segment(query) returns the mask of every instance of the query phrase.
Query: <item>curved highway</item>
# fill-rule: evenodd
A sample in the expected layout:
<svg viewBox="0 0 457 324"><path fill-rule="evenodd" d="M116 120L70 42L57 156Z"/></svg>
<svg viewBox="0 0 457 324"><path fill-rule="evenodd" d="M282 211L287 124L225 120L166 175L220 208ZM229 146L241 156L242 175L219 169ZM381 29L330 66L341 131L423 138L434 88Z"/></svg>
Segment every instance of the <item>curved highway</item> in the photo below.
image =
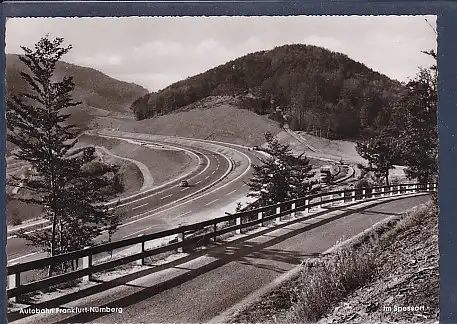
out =
<svg viewBox="0 0 457 324"><path fill-rule="evenodd" d="M160 188L135 195L134 199L128 199L123 201L120 208L126 215L118 230L112 237L112 241L171 228L186 223L190 223L206 219L210 213L227 205L227 203L245 197L249 188L243 183L249 180L252 175L249 163L258 163L257 152L253 153L249 149L227 144L230 149L236 149L240 156L245 156L250 161L241 167L222 154L211 150L187 144L173 143L171 146L192 151L200 157L202 162L195 171L186 178L191 186L184 188L179 186L179 181L173 181ZM25 241L10 235L7 246L8 263L17 262L23 262L39 258L45 255L38 252L36 248L32 249L25 245ZM142 143L170 145L170 143L162 141L149 141L141 140ZM226 177L229 172L236 173L234 177ZM194 140L186 138L188 142ZM220 147L225 146L218 143Z"/></svg>

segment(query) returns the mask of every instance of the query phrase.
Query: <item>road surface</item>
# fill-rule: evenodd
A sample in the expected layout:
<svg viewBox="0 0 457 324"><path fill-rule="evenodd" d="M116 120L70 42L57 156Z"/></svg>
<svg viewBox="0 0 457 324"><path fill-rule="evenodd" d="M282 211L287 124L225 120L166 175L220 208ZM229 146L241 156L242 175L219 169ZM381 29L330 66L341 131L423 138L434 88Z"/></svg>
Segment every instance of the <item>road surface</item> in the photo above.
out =
<svg viewBox="0 0 457 324"><path fill-rule="evenodd" d="M246 195L248 188L245 184L252 176L252 172L246 162L243 170L238 169L239 176L231 181L223 181L211 187L211 185L220 180L227 172L230 166L229 160L221 154L210 150L188 145L173 143L173 146L193 151L205 162L188 178L191 187L183 188L174 182L158 190L141 194L120 209L126 213L126 217L119 229L113 236L113 241L141 234L145 234L175 227L180 224L202 221L201 216L212 210L226 206L228 202L235 201ZM44 254L38 253L36 248L26 246L26 241L12 236L7 243L8 262L23 262L41 258ZM235 150L242 151L255 163L259 163L258 153L238 147ZM164 142L154 141L153 143L170 144ZM199 194L196 194L206 187L210 187Z"/></svg>
<svg viewBox="0 0 457 324"><path fill-rule="evenodd" d="M86 313L48 316L40 319L40 323L64 323L73 322L96 323L124 323L128 322L167 323L199 323L208 322L259 289L273 281L279 276L299 264L305 259L325 251L342 238L347 239L363 231L374 224L392 215L399 214L419 204L429 201L429 194L415 197L404 197L388 202L375 202L369 207L339 207L347 212L338 216L327 213L316 219L297 222L275 230L267 230L262 234L219 246L209 250L201 257L183 264L179 264L169 270L182 273L178 281L159 286L149 277L141 278L98 294L71 303L70 306L122 307L122 313Z"/></svg>

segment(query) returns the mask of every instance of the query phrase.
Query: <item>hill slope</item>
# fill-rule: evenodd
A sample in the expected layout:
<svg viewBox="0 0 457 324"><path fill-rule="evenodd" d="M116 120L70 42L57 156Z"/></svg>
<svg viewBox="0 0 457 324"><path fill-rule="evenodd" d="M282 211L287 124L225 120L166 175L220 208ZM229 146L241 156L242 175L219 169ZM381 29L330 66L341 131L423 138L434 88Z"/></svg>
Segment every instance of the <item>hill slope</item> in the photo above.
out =
<svg viewBox="0 0 457 324"><path fill-rule="evenodd" d="M57 80L61 80L65 76L72 76L75 84L75 89L73 92L74 101L80 101L83 103L77 106L69 108L64 112L71 113L69 123L77 126L83 130L90 128L91 123L95 122L100 117L105 117L111 115L131 115L129 108L132 102L137 98L149 92L142 87L135 84L121 81L112 78L94 69L63 62L58 62L54 76ZM13 54L6 54L6 91L7 97L20 94L22 92L29 92L28 84L20 77L20 72L29 72L24 63L19 59L19 55ZM7 141L7 154L13 149L13 145Z"/></svg>
<svg viewBox="0 0 457 324"><path fill-rule="evenodd" d="M249 54L190 78L175 83L160 91L147 94L137 99L131 106L138 120L164 115L209 96L228 96L239 95L243 96L242 107L262 115L268 114L272 117L278 107L287 114L290 127L295 130L311 130L318 128L326 137L341 138L352 138L369 134L388 124L390 116L389 106L395 100L402 89L402 85L339 53L335 53L319 47L303 45L286 45L270 50Z"/></svg>
<svg viewBox="0 0 457 324"><path fill-rule="evenodd" d="M154 118L139 121L131 120L118 120L109 117L99 122L101 128L111 128L110 125L117 128L121 131L187 137L228 142L243 145L260 145L265 142L264 132L268 131L275 135L282 131L278 124L264 116L260 116L252 112L239 108L238 99L231 97L221 97L216 96L206 98L191 105L178 110L172 113Z"/></svg>
<svg viewBox="0 0 457 324"><path fill-rule="evenodd" d="M84 128L92 116L101 116L113 113L118 113L125 114L130 112L129 108L132 102L137 98L147 93L147 90L140 86L135 84L121 81L114 79L94 69L80 66L64 62L58 62L54 76L56 80L60 80L65 76L72 76L75 84L75 89L73 92L73 97L75 101L82 101L81 105L70 109L73 114L71 122L76 123L79 127ZM20 72L28 72L27 67L19 59L19 55L11 54L7 54L6 59L6 91L8 96L28 91L28 84L20 77Z"/></svg>

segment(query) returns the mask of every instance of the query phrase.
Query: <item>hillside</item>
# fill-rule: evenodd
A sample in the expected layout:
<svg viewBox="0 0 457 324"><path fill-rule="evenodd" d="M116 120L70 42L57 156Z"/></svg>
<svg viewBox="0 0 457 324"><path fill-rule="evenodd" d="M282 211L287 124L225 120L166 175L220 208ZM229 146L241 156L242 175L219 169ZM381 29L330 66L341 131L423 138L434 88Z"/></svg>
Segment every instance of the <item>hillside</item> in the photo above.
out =
<svg viewBox="0 0 457 324"><path fill-rule="evenodd" d="M81 101L82 105L72 108L70 111L72 114L70 122L74 123L83 128L87 127L88 122L96 116L105 116L112 113L123 114L130 114L129 108L132 102L137 98L147 93L147 90L142 87L135 84L121 81L112 78L94 69L80 66L64 62L58 62L54 76L56 80L60 80L65 76L71 76L75 85L75 89L72 94L75 101ZM23 62L19 60L19 56L14 54L7 54L6 59L6 88L7 96L28 91L28 84L21 78L20 73L27 69Z"/></svg>
<svg viewBox="0 0 457 324"><path fill-rule="evenodd" d="M263 51L249 54L197 75L175 83L160 91L147 94L135 100L131 108L139 120L165 115L209 96L240 96L241 100L240 107L277 120L275 112L278 107L285 113L288 123L293 130L318 131L326 137L341 139L356 138L371 134L389 123L391 112L389 107L395 101L402 89L402 84L378 73L340 53L335 53L319 47L304 45L285 45L269 51Z"/></svg>
<svg viewBox="0 0 457 324"><path fill-rule="evenodd" d="M263 144L265 141L264 133L267 131L275 135L282 131L276 122L267 118L267 116L260 116L252 112L239 108L239 100L232 97L221 97L216 96L206 98L191 105L178 110L173 113L139 121L129 120L120 120L113 118L105 118L99 121L100 128L109 128L116 127L121 131L187 137L227 142L250 146Z"/></svg>
<svg viewBox="0 0 457 324"><path fill-rule="evenodd" d="M300 273L285 281L237 312L228 322L233 323L322 323L436 323L439 318L439 261L438 238L438 213L435 201L420 205L374 228L366 235L354 241L340 251L310 259L303 263ZM337 296L337 291L344 292L332 301L329 296Z"/></svg>
<svg viewBox="0 0 457 324"><path fill-rule="evenodd" d="M58 62L54 76L57 80L61 80L65 76L72 76L75 84L75 89L73 92L74 101L82 101L81 105L66 110L65 112L70 113L69 123L73 124L84 130L90 128L91 123L95 123L99 117L104 117L112 115L131 115L129 108L132 102L137 98L147 93L147 90L138 85L117 80L110 77L94 69L63 62ZM6 54L6 91L7 97L20 94L22 92L28 92L28 85L21 77L20 72L28 72L26 67L17 54ZM7 141L7 154L13 149L13 145Z"/></svg>

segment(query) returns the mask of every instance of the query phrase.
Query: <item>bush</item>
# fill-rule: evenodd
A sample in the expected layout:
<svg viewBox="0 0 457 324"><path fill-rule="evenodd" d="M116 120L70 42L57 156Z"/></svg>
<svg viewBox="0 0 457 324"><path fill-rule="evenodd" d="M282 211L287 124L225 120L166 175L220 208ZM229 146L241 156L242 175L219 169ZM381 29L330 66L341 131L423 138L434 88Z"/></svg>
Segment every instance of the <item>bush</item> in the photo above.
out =
<svg viewBox="0 0 457 324"><path fill-rule="evenodd" d="M291 323L304 322L314 322L318 320L342 299L348 295L353 291L367 283L370 279L376 268L374 254L365 244L357 253L347 248L339 250L334 256L326 260L321 261L306 263L300 276L299 283L294 292L296 301L288 314L287 322Z"/></svg>
<svg viewBox="0 0 457 324"><path fill-rule="evenodd" d="M124 191L125 187L124 180L121 174L117 173L113 178L112 183L112 187L115 193L120 193Z"/></svg>

